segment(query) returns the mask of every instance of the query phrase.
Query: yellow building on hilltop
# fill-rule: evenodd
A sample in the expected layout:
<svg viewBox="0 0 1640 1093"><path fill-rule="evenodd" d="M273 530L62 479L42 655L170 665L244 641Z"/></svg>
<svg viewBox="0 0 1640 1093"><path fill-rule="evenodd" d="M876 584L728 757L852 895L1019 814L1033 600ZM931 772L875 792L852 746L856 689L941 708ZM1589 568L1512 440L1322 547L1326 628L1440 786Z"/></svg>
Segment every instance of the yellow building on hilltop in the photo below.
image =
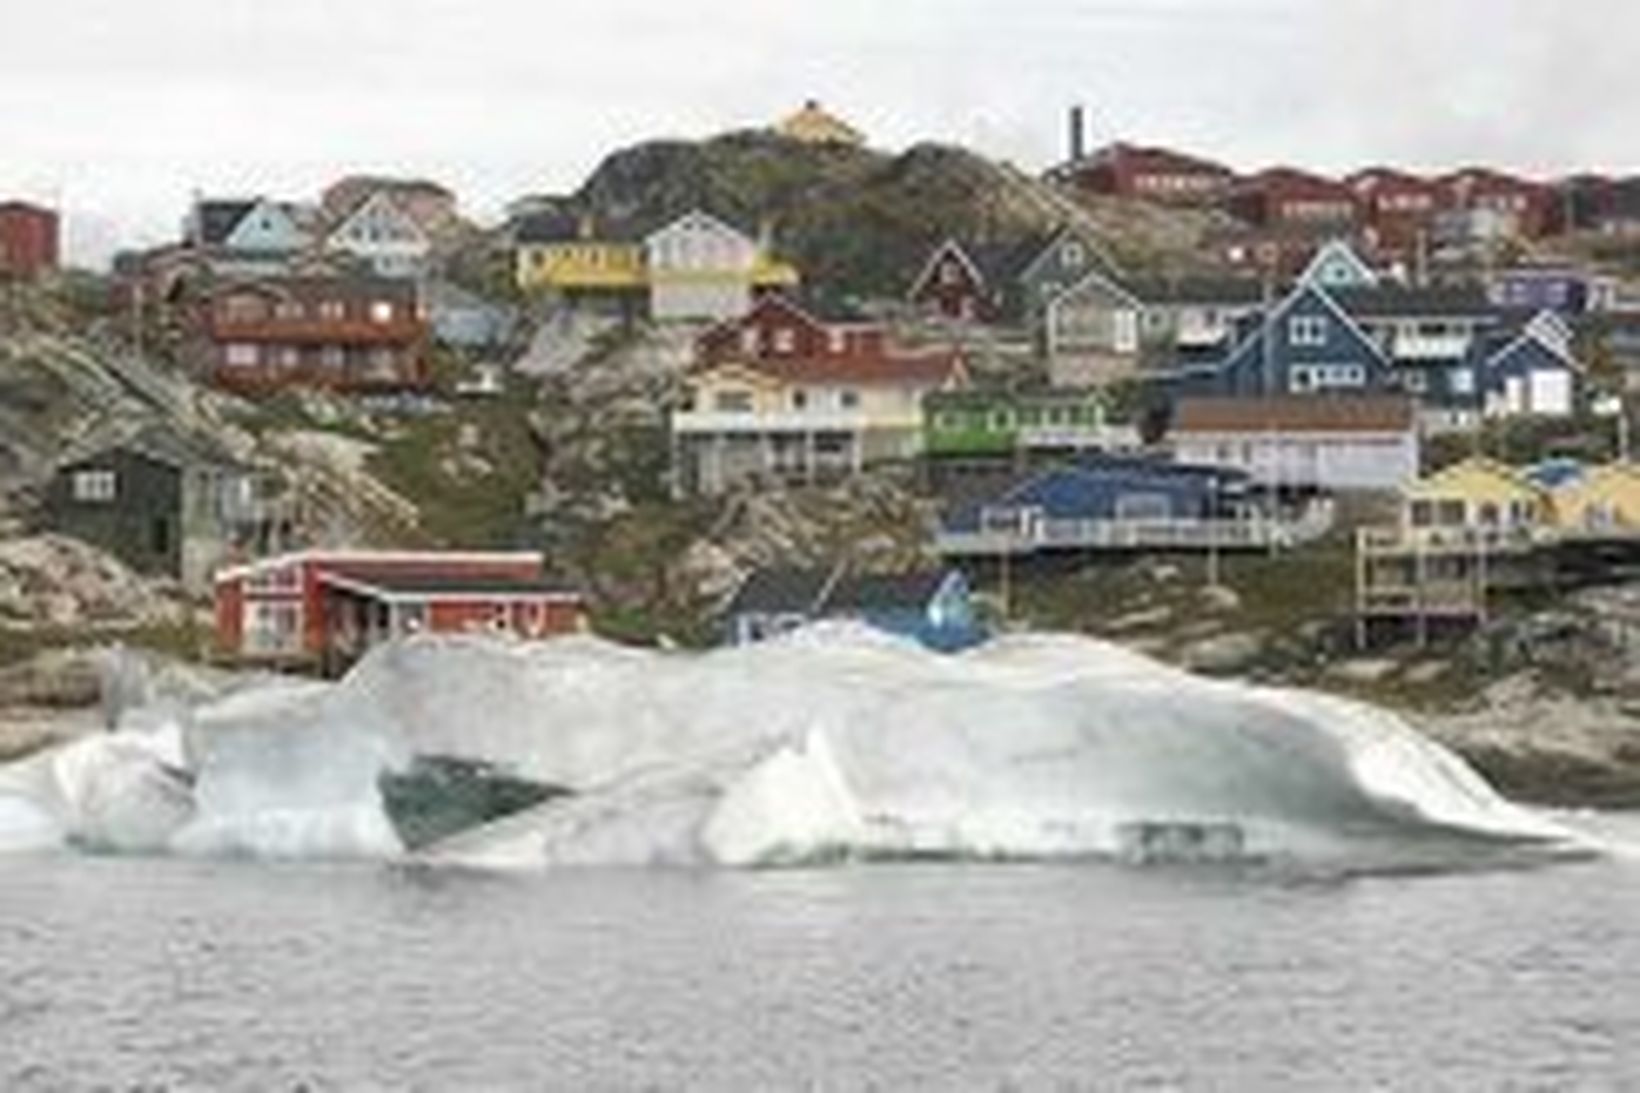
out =
<svg viewBox="0 0 1640 1093"><path fill-rule="evenodd" d="M822 108L817 100L808 100L801 109L782 120L774 128L774 132L788 139L809 144L828 144L860 147L865 144L865 137L861 132Z"/></svg>

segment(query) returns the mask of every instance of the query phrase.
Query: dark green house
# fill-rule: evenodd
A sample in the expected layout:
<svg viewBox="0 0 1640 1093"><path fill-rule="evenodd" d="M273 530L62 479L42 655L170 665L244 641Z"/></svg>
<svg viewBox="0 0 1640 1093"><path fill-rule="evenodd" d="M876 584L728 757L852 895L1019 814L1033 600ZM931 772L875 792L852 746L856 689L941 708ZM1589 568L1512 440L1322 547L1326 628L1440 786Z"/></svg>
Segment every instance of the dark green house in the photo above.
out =
<svg viewBox="0 0 1640 1093"><path fill-rule="evenodd" d="M1132 446L1125 441L1128 431L1109 425L1104 402L1098 391L1089 389L1043 388L1026 390L970 390L930 393L923 401L924 452L931 457L1002 457L1032 450L1074 450Z"/></svg>
<svg viewBox="0 0 1640 1093"><path fill-rule="evenodd" d="M262 502L260 476L212 441L153 424L125 437L86 446L60 463L46 493L45 508L51 530L103 548L140 574L173 577L193 589L207 586L211 569L233 551L255 548L271 533Z"/></svg>

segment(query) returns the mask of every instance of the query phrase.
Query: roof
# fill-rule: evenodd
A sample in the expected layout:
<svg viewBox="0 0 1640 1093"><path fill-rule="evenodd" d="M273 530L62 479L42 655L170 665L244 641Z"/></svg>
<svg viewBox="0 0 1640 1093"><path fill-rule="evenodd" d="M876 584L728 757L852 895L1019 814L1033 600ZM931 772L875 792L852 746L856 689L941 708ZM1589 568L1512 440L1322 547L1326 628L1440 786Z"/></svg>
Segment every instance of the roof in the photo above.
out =
<svg viewBox="0 0 1640 1093"><path fill-rule="evenodd" d="M870 386L919 385L937 386L948 381L961 370L962 358L959 352L947 348L914 354L889 352L879 355L855 355L763 360L744 363L752 369L789 382L823 385L850 384Z"/></svg>
<svg viewBox="0 0 1640 1093"><path fill-rule="evenodd" d="M222 284L217 290L217 295L226 295L234 292L249 291L292 297L303 300L338 300L416 302L419 287L414 281L404 278L390 278L361 274L339 274L328 276L279 276L238 280Z"/></svg>
<svg viewBox="0 0 1640 1093"><path fill-rule="evenodd" d="M829 569L773 568L754 571L741 585L729 606L729 614L789 614L818 615L898 608L921 609L935 596L950 574L943 570L922 570L889 575L867 574L850 575L840 568Z"/></svg>
<svg viewBox="0 0 1640 1093"><path fill-rule="evenodd" d="M1414 400L1397 396L1344 396L1280 396L1260 398L1198 397L1180 399L1174 414L1173 432L1181 433L1255 432L1267 429L1294 432L1353 433L1409 432L1417 426Z"/></svg>
<svg viewBox="0 0 1640 1093"><path fill-rule="evenodd" d="M1245 305L1263 303L1266 299L1266 286L1261 280L1253 278L1219 277L1187 275L1175 277L1159 276L1122 279L1116 283L1143 302L1155 304L1186 304L1191 303Z"/></svg>
<svg viewBox="0 0 1640 1093"><path fill-rule="evenodd" d="M1530 494L1543 494L1544 488L1518 468L1487 456L1470 456L1415 481L1403 485L1402 494L1416 497L1439 491L1457 481L1478 474L1515 490Z"/></svg>
<svg viewBox="0 0 1640 1093"><path fill-rule="evenodd" d="M1080 163L1071 166L1095 165L1120 161L1139 160L1146 168L1229 176L1234 173L1229 167L1214 161L1160 146L1142 146L1121 142L1117 142L1096 150Z"/></svg>
<svg viewBox="0 0 1640 1093"><path fill-rule="evenodd" d="M541 556L538 551L506 550L477 551L347 548L330 549L315 548L284 553L226 568L215 574L216 582L223 583L294 565L314 565L333 570L358 572L363 568L411 564L424 567L439 564L464 565L491 565L540 564Z"/></svg>
<svg viewBox="0 0 1640 1093"><path fill-rule="evenodd" d="M1477 284L1425 286L1409 286L1386 282L1371 286L1330 286L1326 288L1346 311L1357 317L1399 317L1488 316L1495 311L1483 287Z"/></svg>
<svg viewBox="0 0 1640 1093"><path fill-rule="evenodd" d="M246 465L221 443L204 434L187 432L157 423L147 423L134 429L126 428L104 432L71 449L61 461L62 466L77 463L104 453L123 450L139 454L162 464L182 469L204 465L241 470Z"/></svg>
<svg viewBox="0 0 1640 1093"><path fill-rule="evenodd" d="M319 578L322 583L385 599L435 596L579 598L579 592L565 584L544 580L526 580L489 576L410 574L365 570L354 570L344 567L322 573Z"/></svg>
<svg viewBox="0 0 1640 1093"><path fill-rule="evenodd" d="M532 213L520 218L514 226L514 240L521 244L543 244L572 242L582 240L609 243L615 242L634 243L642 236L637 230L621 222L561 210Z"/></svg>
<svg viewBox="0 0 1640 1093"><path fill-rule="evenodd" d="M1576 483L1585 477L1587 469L1580 461L1568 458L1550 458L1529 468L1524 472L1528 478L1541 487L1552 490Z"/></svg>
<svg viewBox="0 0 1640 1093"><path fill-rule="evenodd" d="M232 199L228 200L203 200L198 202L195 209L197 242L206 245L216 246L224 244L240 223L260 202L255 199Z"/></svg>

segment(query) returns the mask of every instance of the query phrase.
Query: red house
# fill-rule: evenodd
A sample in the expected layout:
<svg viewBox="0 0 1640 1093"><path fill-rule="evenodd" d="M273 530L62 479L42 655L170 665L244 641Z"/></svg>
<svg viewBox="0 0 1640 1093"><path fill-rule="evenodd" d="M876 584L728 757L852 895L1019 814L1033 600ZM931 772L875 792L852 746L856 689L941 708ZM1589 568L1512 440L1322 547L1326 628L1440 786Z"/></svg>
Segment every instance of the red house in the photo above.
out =
<svg viewBox="0 0 1640 1093"><path fill-rule="evenodd" d="M760 297L745 316L725 321L707 330L696 340L696 365L716 364L727 360L772 361L803 359L877 357L884 352L885 332L881 325L855 317L821 318L808 308L783 294L768 294Z"/></svg>
<svg viewBox="0 0 1640 1093"><path fill-rule="evenodd" d="M316 387L346 392L423 389L431 382L424 354L427 328L413 280L358 276L268 277L232 284L216 292L207 306L205 322L204 370L215 385L244 394L267 393L294 387Z"/></svg>
<svg viewBox="0 0 1640 1093"><path fill-rule="evenodd" d="M1435 218L1442 201L1442 189L1436 181L1389 167L1375 167L1359 171L1349 176L1346 182L1355 194L1367 243L1372 249L1386 253L1410 254L1430 236Z"/></svg>
<svg viewBox="0 0 1640 1093"><path fill-rule="evenodd" d="M1075 158L1055 172L1055 178L1091 193L1185 205L1212 205L1224 196L1235 177L1231 169L1221 164L1164 148L1115 143L1098 150L1086 157Z"/></svg>
<svg viewBox="0 0 1640 1093"><path fill-rule="evenodd" d="M1551 186L1483 167L1470 167L1443 177L1438 183L1444 208L1447 212L1489 218L1498 226L1486 230L1530 239L1550 234L1560 220L1558 197Z"/></svg>
<svg viewBox="0 0 1640 1093"><path fill-rule="evenodd" d="M60 249L60 217L55 210L20 201L0 201L0 276L12 276L31 280L58 268Z"/></svg>
<svg viewBox="0 0 1640 1093"><path fill-rule="evenodd" d="M1319 234L1335 234L1354 231L1359 213L1355 192L1344 183L1288 167L1274 167L1237 182L1232 189L1228 201L1230 212L1258 228L1314 231Z"/></svg>
<svg viewBox="0 0 1640 1093"><path fill-rule="evenodd" d="M342 669L380 642L421 633L489 633L536 639L580 631L586 626L581 594L544 578L541 556L532 552L308 551L274 557L221 571L214 580L216 638L219 650L233 660Z"/></svg>

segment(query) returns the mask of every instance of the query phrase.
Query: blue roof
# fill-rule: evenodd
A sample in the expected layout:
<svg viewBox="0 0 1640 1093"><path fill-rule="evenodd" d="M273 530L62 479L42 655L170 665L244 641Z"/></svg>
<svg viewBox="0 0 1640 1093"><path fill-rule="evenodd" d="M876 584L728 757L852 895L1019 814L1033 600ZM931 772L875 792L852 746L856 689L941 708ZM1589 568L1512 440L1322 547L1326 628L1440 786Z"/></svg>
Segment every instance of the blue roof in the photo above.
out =
<svg viewBox="0 0 1640 1093"><path fill-rule="evenodd" d="M1586 468L1578 460L1562 457L1547 459L1528 469L1525 475L1534 483L1546 489L1553 490L1581 479L1586 472Z"/></svg>

